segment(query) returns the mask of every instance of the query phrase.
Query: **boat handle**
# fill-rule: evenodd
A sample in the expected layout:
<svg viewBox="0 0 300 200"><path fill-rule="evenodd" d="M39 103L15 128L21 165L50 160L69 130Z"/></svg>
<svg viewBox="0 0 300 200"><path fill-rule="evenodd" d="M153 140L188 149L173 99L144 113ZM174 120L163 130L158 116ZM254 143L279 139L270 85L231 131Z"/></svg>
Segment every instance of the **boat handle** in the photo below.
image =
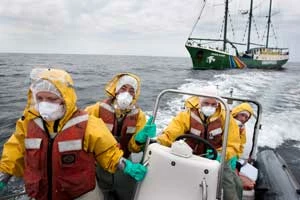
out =
<svg viewBox="0 0 300 200"><path fill-rule="evenodd" d="M203 179L201 185L200 183L200 187L202 188L202 200L207 200L207 185L205 179Z"/></svg>

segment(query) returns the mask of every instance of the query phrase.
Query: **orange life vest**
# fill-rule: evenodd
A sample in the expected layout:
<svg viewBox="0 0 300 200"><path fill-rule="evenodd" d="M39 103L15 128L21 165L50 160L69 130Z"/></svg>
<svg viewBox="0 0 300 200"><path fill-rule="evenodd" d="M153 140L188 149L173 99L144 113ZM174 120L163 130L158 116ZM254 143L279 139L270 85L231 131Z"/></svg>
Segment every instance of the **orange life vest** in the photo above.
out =
<svg viewBox="0 0 300 200"><path fill-rule="evenodd" d="M88 117L87 113L78 110L69 121L65 125L61 131L52 140L50 137L48 131L44 129L43 122L39 117L29 122L27 135L25 139L25 164L24 179L27 196L40 200L48 200L52 199L67 200L73 199L80 196L85 193L89 192L95 188L95 160L92 153L88 153L83 150L83 143Z"/></svg>
<svg viewBox="0 0 300 200"><path fill-rule="evenodd" d="M134 108L121 119L117 119L115 113L115 109L113 108L112 101L111 99L106 99L100 104L99 115L99 116L104 122L115 137L119 143L121 149L122 149L124 153L123 157L128 158L130 154L130 152L128 149L128 144L132 136L136 131L136 126L138 118L139 110L138 108Z"/></svg>
<svg viewBox="0 0 300 200"><path fill-rule="evenodd" d="M222 122L220 118L217 118L208 124L205 124L200 117L200 115L198 109L191 109L190 120L191 124L189 132L186 134L194 134L206 140L216 148L216 149L222 146L222 139L223 133L222 126ZM191 139L187 139L186 141L193 150L194 154L198 155L206 153L206 148L204 144L202 143L197 143L195 140Z"/></svg>

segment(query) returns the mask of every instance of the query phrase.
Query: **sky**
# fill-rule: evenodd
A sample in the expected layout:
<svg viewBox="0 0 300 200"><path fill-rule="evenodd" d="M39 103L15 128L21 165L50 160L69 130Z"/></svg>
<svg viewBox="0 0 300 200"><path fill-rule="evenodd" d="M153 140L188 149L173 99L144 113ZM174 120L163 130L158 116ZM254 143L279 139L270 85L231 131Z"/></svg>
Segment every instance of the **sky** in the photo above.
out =
<svg viewBox="0 0 300 200"><path fill-rule="evenodd" d="M45 53L88 54L127 55L164 56L189 57L184 45L199 14L203 0L82 0L1 0L0 7L0 52ZM284 46L290 48L290 61L300 61L300 0L273 0L273 3L280 12L278 36ZM224 1L220 0L206 0L217 4ZM216 13L213 13L210 17L212 25Z"/></svg>

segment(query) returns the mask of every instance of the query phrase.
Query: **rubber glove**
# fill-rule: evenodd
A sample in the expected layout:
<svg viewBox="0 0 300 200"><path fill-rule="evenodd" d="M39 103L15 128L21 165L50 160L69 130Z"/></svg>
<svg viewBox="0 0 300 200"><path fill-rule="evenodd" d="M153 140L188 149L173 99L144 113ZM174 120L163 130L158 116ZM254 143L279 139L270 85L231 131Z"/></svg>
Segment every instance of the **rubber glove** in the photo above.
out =
<svg viewBox="0 0 300 200"><path fill-rule="evenodd" d="M213 150L211 149L207 149L206 152L206 158L211 159L212 159L214 155L213 154Z"/></svg>
<svg viewBox="0 0 300 200"><path fill-rule="evenodd" d="M156 124L154 123L152 123L153 117L152 115L148 120L143 129L138 132L135 137L135 141L142 144L146 142L148 137L151 138L155 137L156 133Z"/></svg>
<svg viewBox="0 0 300 200"><path fill-rule="evenodd" d="M206 158L211 159L213 159L214 156L213 151L212 149L207 149L206 152ZM220 154L218 152L216 160L220 162L221 158Z"/></svg>
<svg viewBox="0 0 300 200"><path fill-rule="evenodd" d="M228 162L232 170L235 171L236 167L236 164L238 160L237 156L235 156L231 158Z"/></svg>
<svg viewBox="0 0 300 200"><path fill-rule="evenodd" d="M0 194L4 193L5 190L8 182L11 176L10 175L6 173L0 172Z"/></svg>
<svg viewBox="0 0 300 200"><path fill-rule="evenodd" d="M136 181L140 181L144 179L145 175L146 175L147 169L146 167L138 163L132 163L129 159L128 161L126 158L125 163L124 173L129 175L135 179Z"/></svg>
<svg viewBox="0 0 300 200"><path fill-rule="evenodd" d="M3 192L7 185L7 183L3 181L0 181L0 194Z"/></svg>

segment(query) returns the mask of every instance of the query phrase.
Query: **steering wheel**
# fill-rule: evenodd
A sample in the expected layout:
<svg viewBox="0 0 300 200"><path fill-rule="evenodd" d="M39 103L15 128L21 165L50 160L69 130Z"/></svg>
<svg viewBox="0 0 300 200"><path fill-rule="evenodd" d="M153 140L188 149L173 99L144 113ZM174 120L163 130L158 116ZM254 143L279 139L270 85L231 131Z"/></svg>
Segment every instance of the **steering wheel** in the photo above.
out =
<svg viewBox="0 0 300 200"><path fill-rule="evenodd" d="M208 141L204 139L199 136L191 134L184 134L179 136L174 140L177 141L183 139L191 139L196 140L197 143L203 143L207 148L208 146L208 148L213 150L213 156L212 160L216 160L218 153L214 146L208 142Z"/></svg>

